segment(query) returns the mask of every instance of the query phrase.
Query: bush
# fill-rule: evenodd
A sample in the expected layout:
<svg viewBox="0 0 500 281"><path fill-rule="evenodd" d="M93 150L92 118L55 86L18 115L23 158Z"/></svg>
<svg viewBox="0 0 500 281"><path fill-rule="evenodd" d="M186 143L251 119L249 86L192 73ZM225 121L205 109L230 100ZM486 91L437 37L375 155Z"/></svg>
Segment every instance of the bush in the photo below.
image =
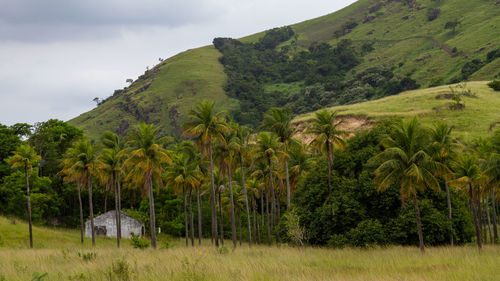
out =
<svg viewBox="0 0 500 281"><path fill-rule="evenodd" d="M144 239L138 238L140 237L132 233L131 243L132 247L139 249L145 249L149 247L149 241L148 241Z"/></svg>
<svg viewBox="0 0 500 281"><path fill-rule="evenodd" d="M369 219L360 222L357 227L350 230L346 235L349 245L360 247L366 247L376 245L384 245L388 244L388 239L386 233L382 224L376 219Z"/></svg>
<svg viewBox="0 0 500 281"><path fill-rule="evenodd" d="M327 243L328 246L334 248L343 248L348 244L348 240L347 239L344 235L340 234L332 234L330 238Z"/></svg>
<svg viewBox="0 0 500 281"><path fill-rule="evenodd" d="M437 8L432 9L432 8L428 10L428 21L432 21L436 19L437 19L440 14L440 10L441 9Z"/></svg>
<svg viewBox="0 0 500 281"><path fill-rule="evenodd" d="M488 82L488 86L496 91L500 91L500 80L495 80L489 83Z"/></svg>

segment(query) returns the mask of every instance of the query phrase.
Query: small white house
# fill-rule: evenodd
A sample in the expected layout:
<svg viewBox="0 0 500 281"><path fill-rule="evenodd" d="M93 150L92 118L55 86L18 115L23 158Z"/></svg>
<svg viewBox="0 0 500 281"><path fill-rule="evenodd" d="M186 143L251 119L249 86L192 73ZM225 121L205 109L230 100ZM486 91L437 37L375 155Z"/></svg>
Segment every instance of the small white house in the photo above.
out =
<svg viewBox="0 0 500 281"><path fill-rule="evenodd" d="M105 213L94 218L94 225L95 235L101 235L109 237L116 237L117 233L116 218L116 211L112 210ZM121 211L121 238L131 238L131 233L134 233L135 235L142 236L144 233L145 228L144 223L137 220L129 216L125 213ZM88 219L85 224L85 237L91 237L91 223Z"/></svg>

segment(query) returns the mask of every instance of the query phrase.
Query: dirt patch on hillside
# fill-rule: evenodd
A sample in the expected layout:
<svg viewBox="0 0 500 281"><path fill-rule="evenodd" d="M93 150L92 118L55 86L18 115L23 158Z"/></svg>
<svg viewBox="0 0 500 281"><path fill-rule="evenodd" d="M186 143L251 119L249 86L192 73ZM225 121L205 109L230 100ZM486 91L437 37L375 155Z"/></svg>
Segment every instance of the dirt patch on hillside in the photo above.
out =
<svg viewBox="0 0 500 281"><path fill-rule="evenodd" d="M339 116L336 121L340 122L338 129L347 132L347 138L353 136L356 132L372 128L374 123L367 118L356 116ZM296 138L307 144L309 144L314 138L314 136L310 134L307 134L307 132L310 127L310 121L306 121L304 122L300 122L296 123L296 134L293 136Z"/></svg>

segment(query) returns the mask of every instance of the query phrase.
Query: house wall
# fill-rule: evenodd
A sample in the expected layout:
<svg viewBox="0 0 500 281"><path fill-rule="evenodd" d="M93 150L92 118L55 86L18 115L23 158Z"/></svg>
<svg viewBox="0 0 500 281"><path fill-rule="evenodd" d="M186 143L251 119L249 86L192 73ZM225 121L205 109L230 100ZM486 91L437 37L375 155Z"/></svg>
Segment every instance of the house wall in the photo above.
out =
<svg viewBox="0 0 500 281"><path fill-rule="evenodd" d="M115 211L113 210L94 218L94 227L106 227L106 237L116 237L116 232L117 228L116 226ZM122 213L121 216L121 228L122 238L131 238L130 232L136 234L134 235L142 236L144 224ZM88 220L85 225L85 237L91 237L91 233L90 220Z"/></svg>

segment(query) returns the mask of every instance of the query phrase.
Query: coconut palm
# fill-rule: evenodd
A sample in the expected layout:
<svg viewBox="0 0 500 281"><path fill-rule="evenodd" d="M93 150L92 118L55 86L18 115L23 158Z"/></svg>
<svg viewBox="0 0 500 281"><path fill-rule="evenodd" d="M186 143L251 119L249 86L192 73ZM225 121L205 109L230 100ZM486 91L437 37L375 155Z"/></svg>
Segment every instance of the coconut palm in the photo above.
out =
<svg viewBox="0 0 500 281"><path fill-rule="evenodd" d="M276 209L275 194L273 176L273 162L277 161L277 157L280 153L279 138L275 135L271 133L267 132L262 132L258 134L257 141L255 149L255 154L256 158L262 162L267 164L268 168L269 181L270 185L271 201L271 205L272 223L274 227L277 221L276 214Z"/></svg>
<svg viewBox="0 0 500 281"><path fill-rule="evenodd" d="M455 173L455 179L450 182L452 184L456 186L461 187L468 189L469 201L470 206L472 210L477 241L478 248L481 249L482 247L481 230L479 225L479 221L476 204L475 195L479 193L479 190L476 190L483 178L477 157L473 155L463 153L457 160L452 163L452 168Z"/></svg>
<svg viewBox="0 0 500 281"><path fill-rule="evenodd" d="M7 163L14 169L23 169L25 174L26 189L27 195L28 220L29 226L29 230L30 248L33 248L32 220L31 210L31 206L30 189L29 179L32 173L33 167L35 165L41 160L41 157L36 153L35 149L28 144L21 144L16 150L12 152L14 154L6 159Z"/></svg>
<svg viewBox="0 0 500 281"><path fill-rule="evenodd" d="M494 243L496 244L498 241L497 218L496 208L496 196L498 189L500 185L500 130L496 130L491 138L491 144L492 150L488 161L487 168L485 172L488 177L488 185L490 188L490 193L492 210L492 216L494 236Z"/></svg>
<svg viewBox="0 0 500 281"><path fill-rule="evenodd" d="M424 246L419 207L417 195L419 191L423 191L428 188L435 190L439 190L439 184L435 175L445 169L442 164L433 160L426 150L429 142L427 130L421 126L416 118L406 123L402 121L397 122L393 127L393 133L381 142L386 149L371 159L376 163L381 163L375 171L375 181L378 192L383 192L393 185L398 184L400 189L400 195L403 201L406 199L412 199L414 204L420 247L422 254L425 251Z"/></svg>
<svg viewBox="0 0 500 281"><path fill-rule="evenodd" d="M338 128L341 122L337 122L337 112L330 113L325 109L317 112L312 120L311 127L308 131L308 133L314 135L314 138L310 145L317 149L317 150L325 153L327 157L328 173L328 192L331 193L331 168L333 160L333 153L335 145L340 146L344 146L344 141L341 137L346 133Z"/></svg>
<svg viewBox="0 0 500 281"><path fill-rule="evenodd" d="M96 174L97 158L96 148L91 142L86 139L81 139L68 149L65 155L65 159L63 161L63 166L65 167L62 172L63 174L72 175L75 177L80 177L81 186L87 186L89 197L89 208L91 227L92 246L95 246L95 238L94 221L92 195L92 184L93 178ZM81 223L83 223L82 209L80 209Z"/></svg>
<svg viewBox="0 0 500 281"><path fill-rule="evenodd" d="M245 159L249 159L251 154L249 142L250 134L250 129L244 126L240 126L237 124L233 124L233 131L234 129L236 134L230 145L237 154L239 158L240 166L241 183L244 195L245 205L247 217L248 234L249 240L248 238L249 248L252 244L252 235L250 217L249 205L248 194L245 181L245 172L244 165Z"/></svg>
<svg viewBox="0 0 500 281"><path fill-rule="evenodd" d="M196 106L188 115L190 119L185 125L185 130L183 135L190 136L195 138L202 151L208 154L210 162L211 185L212 205L212 232L214 233L216 246L218 246L217 224L217 220L215 202L215 193L212 150L212 140L217 139L223 141L223 133L230 131L222 117L223 112L215 113L215 104L205 100Z"/></svg>
<svg viewBox="0 0 500 281"><path fill-rule="evenodd" d="M188 225L191 225L191 238L192 246L194 246L194 228L192 218L191 191L195 188L200 185L201 174L196 162L188 155L184 153L178 153L173 156L172 163L167 169L165 175L165 180L167 184L173 187L174 192L178 192L182 191L184 207L185 227L185 234L186 246L188 246ZM187 196L189 196L189 203L190 223L188 223L187 204Z"/></svg>
<svg viewBox="0 0 500 281"><path fill-rule="evenodd" d="M295 127L291 126L292 115L291 110L287 108L271 108L269 112L264 115L264 119L263 121L262 128L267 129L276 134L279 138L279 140L282 144L284 153L283 158L285 166L286 194L287 209L290 209L290 204L291 192L289 176L288 159L288 149L291 143L296 142L296 141L293 137L295 133Z"/></svg>
<svg viewBox="0 0 500 281"><path fill-rule="evenodd" d="M445 123L440 122L435 124L434 128L430 131L431 135L430 153L434 159L444 165L448 165L450 161L453 157L455 155L454 151L457 145L454 139L451 134L452 128ZM452 210L450 192L448 182L448 175L443 175L445 186L448 210L448 217L450 224L450 243L453 247L454 243L454 240L452 218Z"/></svg>
<svg viewBox="0 0 500 281"><path fill-rule="evenodd" d="M122 166L124 161L125 155L123 151L124 145L119 136L114 133L107 131L101 137L101 141L105 148L101 152L98 159L98 173L102 181L113 189L115 197L115 210L117 247L120 248L121 230L121 180Z"/></svg>
<svg viewBox="0 0 500 281"><path fill-rule="evenodd" d="M161 176L164 171L164 165L171 162L169 153L159 144L158 133L159 129L153 125L149 125L142 123L130 131L128 144L130 148L129 154L129 158L124 162L124 166L127 167L129 172L126 178L131 184L143 187L143 194L147 193L149 197L150 220L151 244L153 248L156 248L156 232L154 204L153 185L154 180L159 188L162 184Z"/></svg>

